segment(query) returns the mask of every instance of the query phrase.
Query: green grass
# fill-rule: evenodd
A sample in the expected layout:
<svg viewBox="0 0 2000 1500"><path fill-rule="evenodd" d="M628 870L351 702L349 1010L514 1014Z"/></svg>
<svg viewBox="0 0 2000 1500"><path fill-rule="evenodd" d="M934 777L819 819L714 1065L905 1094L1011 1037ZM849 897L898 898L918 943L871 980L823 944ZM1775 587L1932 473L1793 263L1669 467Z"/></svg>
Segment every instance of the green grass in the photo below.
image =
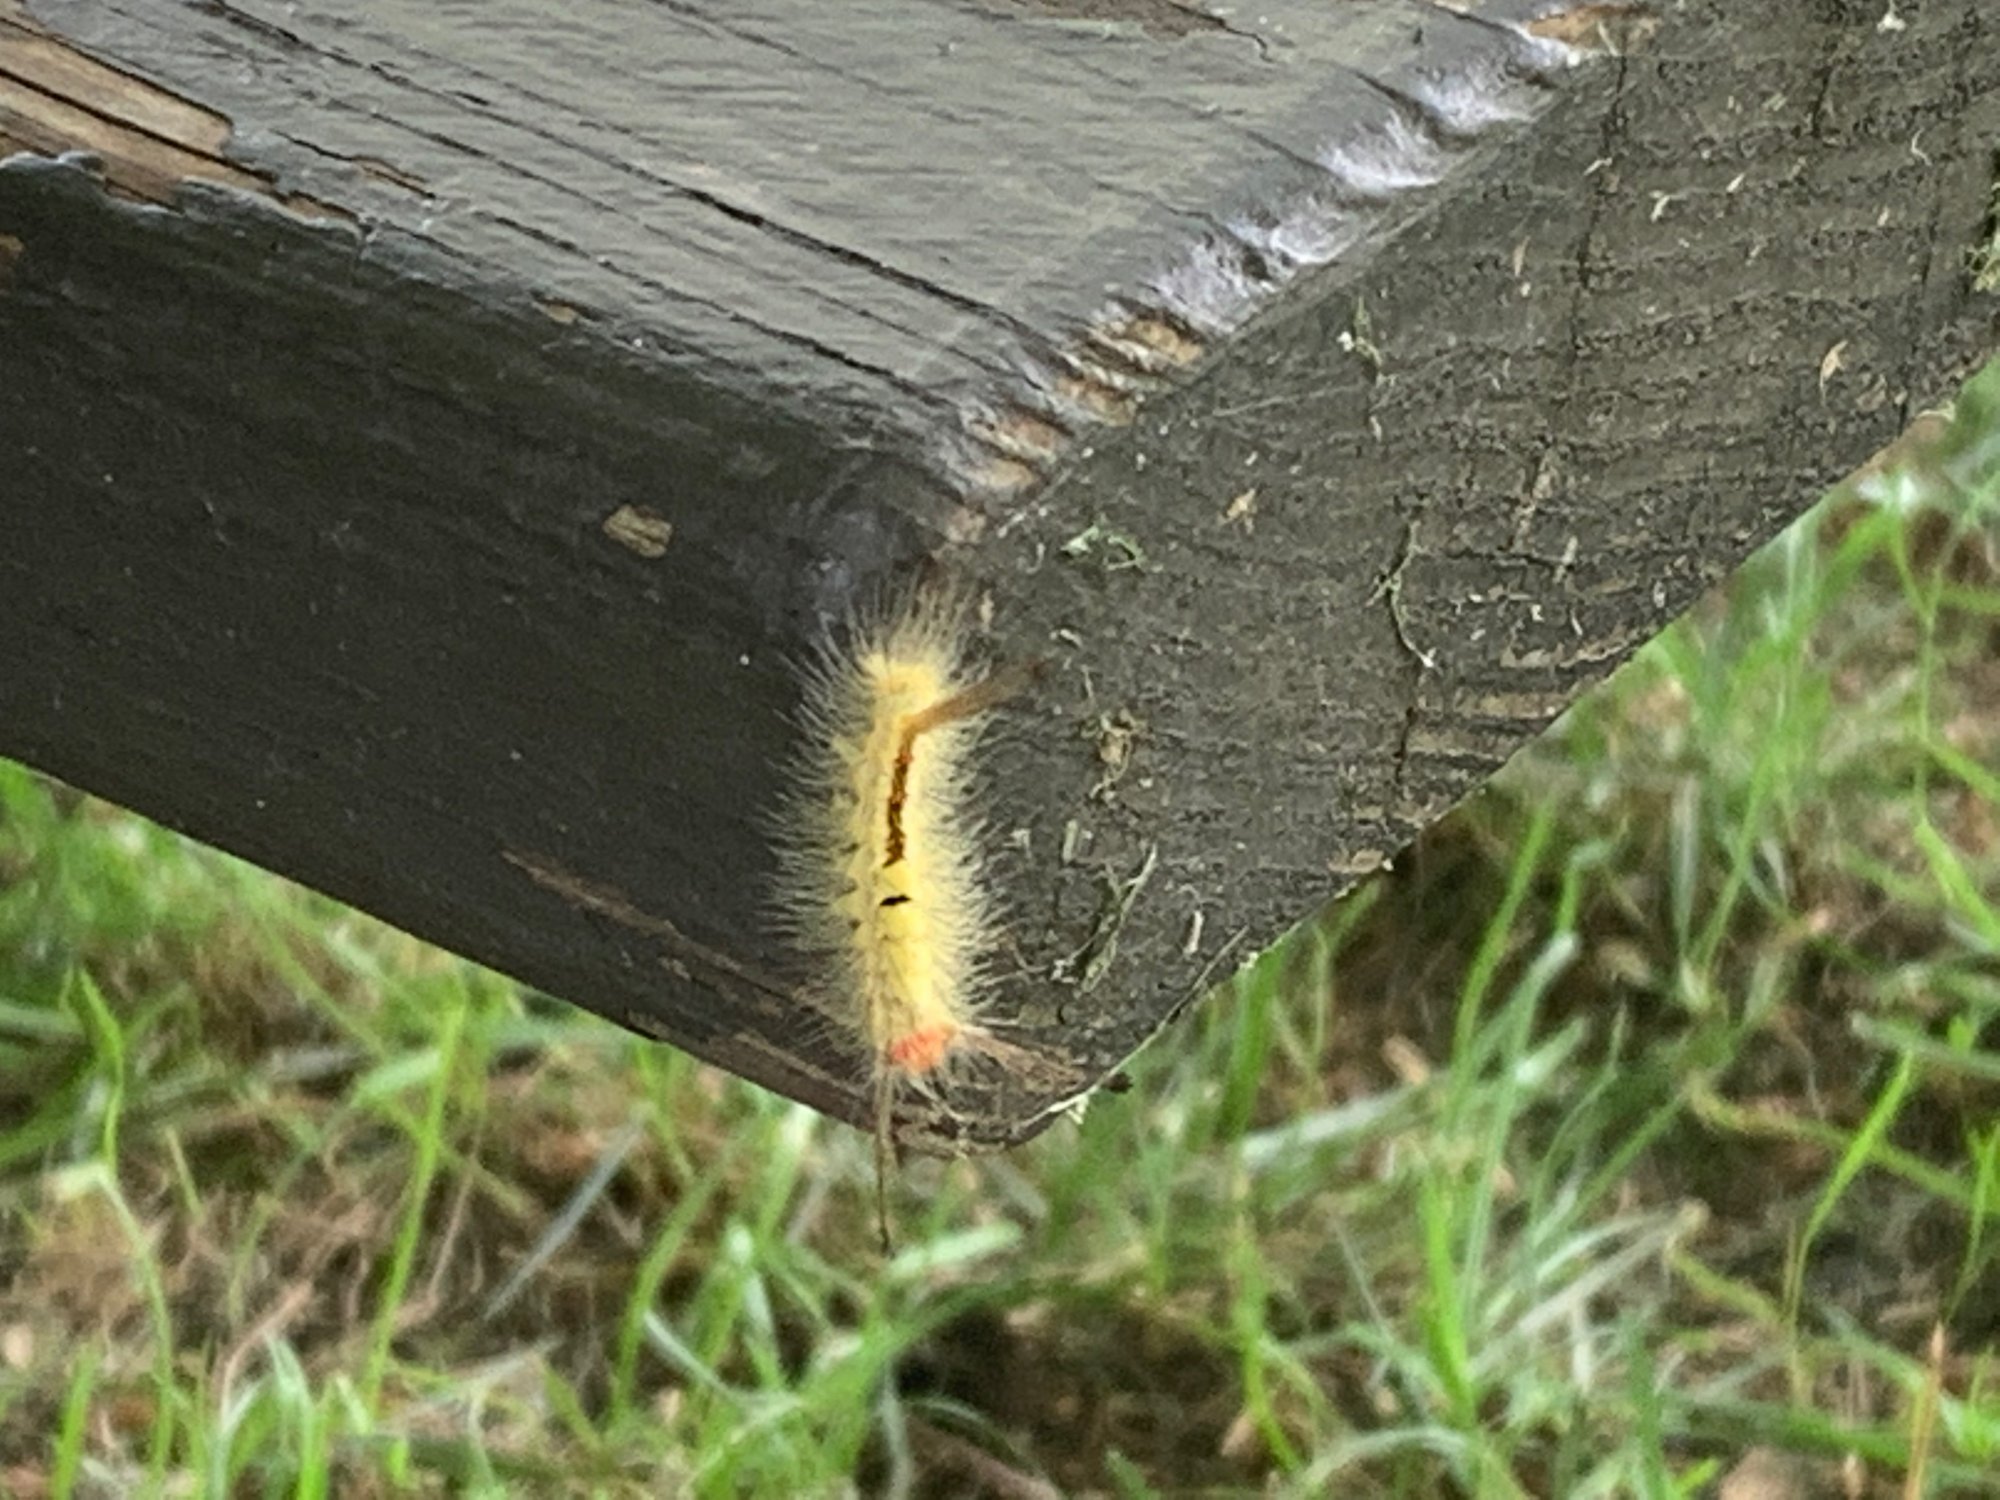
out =
<svg viewBox="0 0 2000 1500"><path fill-rule="evenodd" d="M1385 874L1303 928L1138 1060L1134 1088L1008 1159L913 1164L898 1192L899 1251L875 1252L867 1139L94 801L0 765L0 1494L78 1496L1274 1494L1604 1496L2000 1494L2000 455L2000 368L1967 391L1957 426L1789 532Z"/></svg>

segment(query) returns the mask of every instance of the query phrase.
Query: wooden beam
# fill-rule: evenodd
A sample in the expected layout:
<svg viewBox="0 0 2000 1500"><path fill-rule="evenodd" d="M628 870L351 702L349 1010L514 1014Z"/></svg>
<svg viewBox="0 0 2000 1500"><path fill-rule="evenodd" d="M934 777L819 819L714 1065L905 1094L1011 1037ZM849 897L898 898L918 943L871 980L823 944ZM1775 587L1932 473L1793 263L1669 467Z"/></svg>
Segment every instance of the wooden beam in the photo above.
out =
<svg viewBox="0 0 2000 1500"><path fill-rule="evenodd" d="M1993 345L1994 301L1974 293L1966 252L1988 239L2000 114L2000 23L1983 0L1552 5L1539 0L1272 0L1249 11L1170 0L729 0L334 4L327 0L0 0L0 748L829 1112L867 1122L867 1058L808 1009L813 982L772 934L770 820L797 737L798 661L828 624L918 571L944 569L983 598L994 659L1049 663L1008 724L983 793L1009 939L992 1006L1023 1059L907 1107L898 1134L936 1149L1003 1144L1031 1134L1238 959L1385 858Z"/></svg>

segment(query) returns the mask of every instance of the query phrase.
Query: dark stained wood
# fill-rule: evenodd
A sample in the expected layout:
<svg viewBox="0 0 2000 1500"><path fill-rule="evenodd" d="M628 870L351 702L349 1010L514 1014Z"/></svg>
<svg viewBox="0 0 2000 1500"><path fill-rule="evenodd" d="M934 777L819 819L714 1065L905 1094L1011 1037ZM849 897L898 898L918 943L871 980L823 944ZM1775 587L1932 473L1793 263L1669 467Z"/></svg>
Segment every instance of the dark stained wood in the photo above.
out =
<svg viewBox="0 0 2000 1500"><path fill-rule="evenodd" d="M1212 10L1177 0L480 0L1 1L0 239L0 748L825 1110L867 1122L866 1061L808 1013L764 906L802 652L818 630L901 577L941 567L991 600L993 657L1049 666L1008 720L987 796L1013 951L995 1003L1025 1060L910 1111L901 1133L927 1147L998 1145L1030 1135L1219 974L1406 841L1992 345L1995 301L1974 295L1965 254L1986 236L2000 119L2000 21L1985 0L1699 0L1668 6L1288 0Z"/></svg>

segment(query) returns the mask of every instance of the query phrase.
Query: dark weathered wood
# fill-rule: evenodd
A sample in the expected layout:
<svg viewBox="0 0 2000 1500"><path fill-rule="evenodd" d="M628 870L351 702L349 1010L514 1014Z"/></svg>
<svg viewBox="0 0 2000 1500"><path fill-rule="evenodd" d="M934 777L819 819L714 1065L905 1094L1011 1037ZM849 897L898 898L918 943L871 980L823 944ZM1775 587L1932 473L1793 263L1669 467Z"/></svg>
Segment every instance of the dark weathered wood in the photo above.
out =
<svg viewBox="0 0 2000 1500"><path fill-rule="evenodd" d="M996 1008L1044 1062L911 1113L917 1143L1005 1143L1116 1064L1207 979L1405 842L1839 472L1883 443L1994 334L1964 263L1986 220L2000 119L2000 23L1985 0L1701 0L1670 6L1292 0L1210 11L1168 0L716 0L335 4L330 0L0 0L0 205L0 747L828 1111L865 1120L864 1062L836 1032L808 1024L762 908L801 643L889 579L938 561L991 598L995 656L1051 663L1001 745L990 807L1017 960Z"/></svg>

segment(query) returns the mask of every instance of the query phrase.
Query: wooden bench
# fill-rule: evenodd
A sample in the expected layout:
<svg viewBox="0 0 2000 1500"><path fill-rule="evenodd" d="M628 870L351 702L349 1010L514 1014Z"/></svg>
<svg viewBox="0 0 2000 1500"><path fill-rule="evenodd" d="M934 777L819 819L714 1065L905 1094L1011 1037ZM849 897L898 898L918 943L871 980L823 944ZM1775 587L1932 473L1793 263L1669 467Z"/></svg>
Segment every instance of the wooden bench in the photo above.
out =
<svg viewBox="0 0 2000 1500"><path fill-rule="evenodd" d="M364 907L412 931L838 1116L868 1120L867 1059L809 1012L765 907L802 655L825 624L925 567L971 581L989 607L992 656L1048 665L1007 719L984 798L1009 939L993 1006L1032 1060L907 1111L909 1143L959 1149L1019 1141L1290 921L1382 862L1992 347L1996 300L1975 292L1968 254L1993 237L2000 19L1987 0L1703 0L1670 6L1520 0L849 0L494 1L0 0L0 750Z"/></svg>

